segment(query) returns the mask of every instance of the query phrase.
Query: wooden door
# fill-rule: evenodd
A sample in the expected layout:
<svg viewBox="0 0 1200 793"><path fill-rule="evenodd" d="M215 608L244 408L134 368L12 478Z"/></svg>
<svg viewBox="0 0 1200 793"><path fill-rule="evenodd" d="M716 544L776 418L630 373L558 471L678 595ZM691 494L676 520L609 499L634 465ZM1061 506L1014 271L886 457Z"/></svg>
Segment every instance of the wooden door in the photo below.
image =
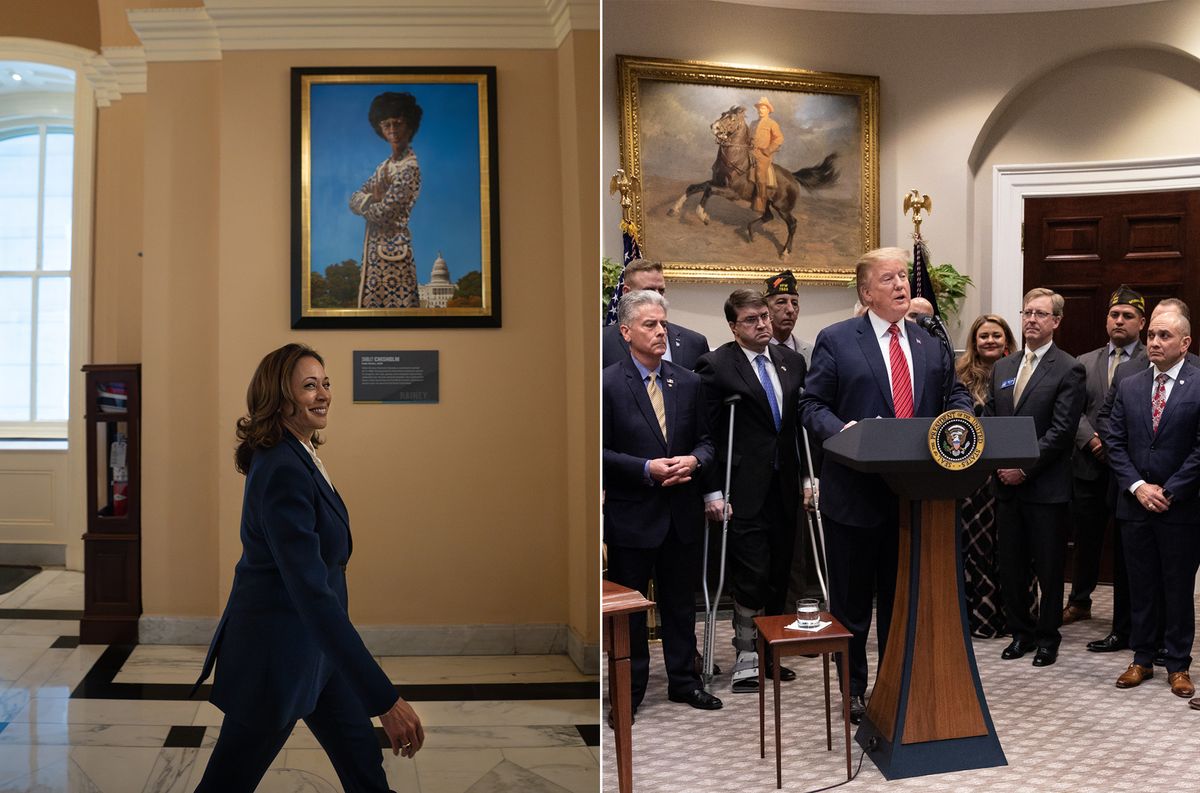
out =
<svg viewBox="0 0 1200 793"><path fill-rule="evenodd" d="M1104 318L1109 295L1121 284L1128 284L1146 297L1148 313L1162 297L1180 297L1194 310L1200 310L1200 277L1192 259L1200 255L1200 190L1129 194L1032 198L1025 201L1023 290L1041 286L1053 289L1065 298L1064 317L1055 339L1058 346L1076 356L1107 343Z"/></svg>
<svg viewBox="0 0 1200 793"><path fill-rule="evenodd" d="M1200 310L1200 276L1192 260L1200 254L1200 190L1128 194L1031 198L1025 200L1023 292L1040 285L1054 290L1065 298L1064 317L1054 340L1058 346L1075 356L1106 344L1105 319L1108 298L1119 285L1126 284L1145 295L1148 314L1162 297L1181 297L1192 310ZM1100 582L1112 583L1112 532L1116 527L1110 525L1101 559ZM1070 542L1065 574L1070 580L1074 547Z"/></svg>

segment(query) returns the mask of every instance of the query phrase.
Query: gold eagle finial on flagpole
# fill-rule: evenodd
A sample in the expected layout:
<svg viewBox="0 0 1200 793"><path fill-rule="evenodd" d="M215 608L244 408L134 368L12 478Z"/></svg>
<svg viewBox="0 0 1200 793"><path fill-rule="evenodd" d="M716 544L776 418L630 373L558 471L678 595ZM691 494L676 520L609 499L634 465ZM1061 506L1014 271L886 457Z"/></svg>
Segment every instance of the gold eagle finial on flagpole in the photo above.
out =
<svg viewBox="0 0 1200 793"><path fill-rule="evenodd" d="M618 169L610 180L609 191L610 196L616 193L620 193L620 201L622 216L622 228L636 238L636 228L631 215L633 204L632 197L633 191L639 187L639 181L637 177L629 177L623 169Z"/></svg>
<svg viewBox="0 0 1200 793"><path fill-rule="evenodd" d="M903 198L903 211L907 215L911 209L914 226L914 238L920 238L920 226L923 220L922 211L928 213L932 211L932 199L914 188Z"/></svg>

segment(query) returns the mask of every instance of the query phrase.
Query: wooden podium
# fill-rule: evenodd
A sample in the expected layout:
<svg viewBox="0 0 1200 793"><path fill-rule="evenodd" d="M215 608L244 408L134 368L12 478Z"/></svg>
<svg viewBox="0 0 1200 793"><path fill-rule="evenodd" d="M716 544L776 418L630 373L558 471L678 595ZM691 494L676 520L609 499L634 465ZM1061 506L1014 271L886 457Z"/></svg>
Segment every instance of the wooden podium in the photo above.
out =
<svg viewBox="0 0 1200 793"><path fill-rule="evenodd" d="M981 418L984 431L983 455L969 468L951 472L933 461L927 436L933 419L867 419L829 438L824 445L826 456L858 471L880 474L899 499L899 560L891 630L867 711L855 737L888 780L1007 764L989 713L974 656L967 620L956 500L974 492L995 469L1028 466L1039 457L1035 428L1031 417Z"/></svg>

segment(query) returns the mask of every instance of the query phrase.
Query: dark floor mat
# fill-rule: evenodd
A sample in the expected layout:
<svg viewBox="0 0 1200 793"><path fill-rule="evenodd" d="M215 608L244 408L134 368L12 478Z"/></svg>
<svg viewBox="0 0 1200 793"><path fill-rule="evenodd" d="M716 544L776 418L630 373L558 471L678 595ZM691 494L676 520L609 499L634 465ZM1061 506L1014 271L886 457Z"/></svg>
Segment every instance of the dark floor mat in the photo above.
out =
<svg viewBox="0 0 1200 793"><path fill-rule="evenodd" d="M0 594L7 594L40 572L42 568L35 566L22 566L0 565Z"/></svg>

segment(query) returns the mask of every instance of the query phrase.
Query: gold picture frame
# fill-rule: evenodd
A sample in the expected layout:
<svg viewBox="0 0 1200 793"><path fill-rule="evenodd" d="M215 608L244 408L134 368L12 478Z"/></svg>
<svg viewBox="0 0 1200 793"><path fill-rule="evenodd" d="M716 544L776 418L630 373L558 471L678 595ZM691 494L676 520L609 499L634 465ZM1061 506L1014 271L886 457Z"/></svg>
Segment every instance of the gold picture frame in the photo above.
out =
<svg viewBox="0 0 1200 793"><path fill-rule="evenodd" d="M293 328L489 328L501 326L496 66L399 66L395 67L293 67L292 76L292 240L291 299ZM383 137L380 113L401 113L401 121L412 130L400 152Z"/></svg>
<svg viewBox="0 0 1200 793"><path fill-rule="evenodd" d="M668 278L692 282L761 280L787 267L803 284L844 285L853 274L853 262L863 253L878 246L878 77L786 69L749 68L708 62L617 55L621 165L633 182L632 215L645 257L662 262ZM784 140L773 159L773 181L766 213L752 210L750 201L753 189L751 142L758 103L765 97ZM791 236L786 216L795 220Z"/></svg>

